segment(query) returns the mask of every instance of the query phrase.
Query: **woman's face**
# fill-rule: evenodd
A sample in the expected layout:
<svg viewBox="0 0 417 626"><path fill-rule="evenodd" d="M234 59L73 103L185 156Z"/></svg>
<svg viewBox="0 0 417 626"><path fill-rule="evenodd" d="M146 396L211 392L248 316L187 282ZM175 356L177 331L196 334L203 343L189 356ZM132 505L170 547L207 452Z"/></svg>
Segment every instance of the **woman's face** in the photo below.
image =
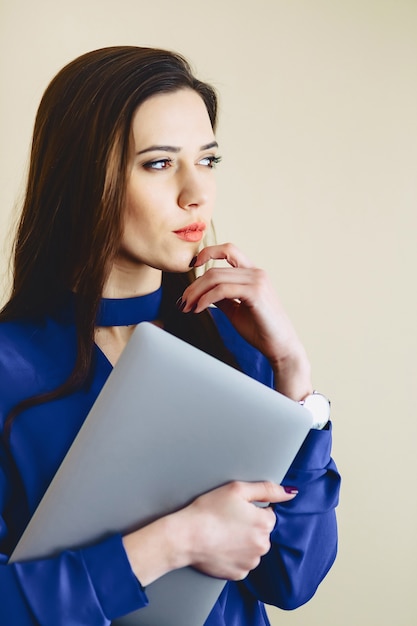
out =
<svg viewBox="0 0 417 626"><path fill-rule="evenodd" d="M140 267L142 271L153 268L160 270L184 272L188 270L190 261L195 254L211 219L216 189L214 170L218 148L205 104L197 93L187 88L173 93L157 95L144 102L137 110L132 120L130 155L127 176L127 192L122 243L116 263L132 269Z"/></svg>

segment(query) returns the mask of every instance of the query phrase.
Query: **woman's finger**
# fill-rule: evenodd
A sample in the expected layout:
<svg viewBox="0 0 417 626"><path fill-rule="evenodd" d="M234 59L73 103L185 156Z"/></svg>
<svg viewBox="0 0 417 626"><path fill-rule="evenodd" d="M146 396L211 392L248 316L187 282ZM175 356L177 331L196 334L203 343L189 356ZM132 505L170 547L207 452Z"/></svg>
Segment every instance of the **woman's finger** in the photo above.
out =
<svg viewBox="0 0 417 626"><path fill-rule="evenodd" d="M283 502L293 499L297 495L298 491L295 487L286 488L273 482L265 481L251 483L245 482L235 483L237 489L239 490L241 497L249 502L257 501L258 502L276 503Z"/></svg>
<svg viewBox="0 0 417 626"><path fill-rule="evenodd" d="M202 284L197 288L192 291L185 291L182 298L182 311L185 313L192 311L198 313L204 310L213 304L226 300L232 301L236 300L243 301L248 305L252 297L250 293L253 289L250 283L221 282L216 283L212 286L206 283Z"/></svg>
<svg viewBox="0 0 417 626"><path fill-rule="evenodd" d="M232 267L251 268L255 266L246 255L244 255L234 244L228 243L223 244L208 246L202 249L197 256L193 266L196 267L202 266L211 260L225 260Z"/></svg>
<svg viewBox="0 0 417 626"><path fill-rule="evenodd" d="M248 304L252 301L255 302L264 281L264 272L258 269L236 268L228 267L230 268L211 268L203 275L194 281L184 292L182 297L183 311L188 312L192 309L197 312L200 312L212 304L225 299L238 299Z"/></svg>

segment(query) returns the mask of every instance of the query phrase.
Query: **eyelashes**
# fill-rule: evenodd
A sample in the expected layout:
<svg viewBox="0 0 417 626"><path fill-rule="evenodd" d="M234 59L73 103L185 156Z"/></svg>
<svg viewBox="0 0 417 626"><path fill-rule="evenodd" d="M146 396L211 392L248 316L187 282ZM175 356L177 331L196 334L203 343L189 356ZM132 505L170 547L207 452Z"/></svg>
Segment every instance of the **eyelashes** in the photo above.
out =
<svg viewBox="0 0 417 626"><path fill-rule="evenodd" d="M173 159L169 158L163 158L146 162L143 165L144 168L149 170L162 171L167 169L173 165ZM198 162L198 164L208 168L213 169L219 164L223 157L219 156L210 155L202 158Z"/></svg>
<svg viewBox="0 0 417 626"><path fill-rule="evenodd" d="M143 164L144 169L157 170L162 170L166 169L172 164L172 160L168 158L163 158L165 159L161 159L150 161L149 161Z"/></svg>
<svg viewBox="0 0 417 626"><path fill-rule="evenodd" d="M211 168L215 168L217 164L221 163L222 157L220 156L216 156L212 155L212 156L205 157L199 161L199 164L202 164L203 161L207 162L204 164Z"/></svg>

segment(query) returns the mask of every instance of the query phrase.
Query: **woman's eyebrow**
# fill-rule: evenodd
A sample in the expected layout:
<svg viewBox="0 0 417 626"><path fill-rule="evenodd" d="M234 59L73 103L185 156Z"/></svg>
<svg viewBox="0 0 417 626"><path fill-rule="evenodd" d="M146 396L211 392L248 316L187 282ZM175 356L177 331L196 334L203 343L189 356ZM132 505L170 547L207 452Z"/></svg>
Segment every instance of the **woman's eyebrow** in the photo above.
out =
<svg viewBox="0 0 417 626"><path fill-rule="evenodd" d="M207 144L200 147L201 152L202 151L210 149L216 147L218 147L218 145L217 141L213 141L213 142Z"/></svg>
<svg viewBox="0 0 417 626"><path fill-rule="evenodd" d="M181 149L181 148L173 146L165 145L153 145L149 147L144 149L137 152L137 155L143 154L143 153L156 151L171 152L178 153Z"/></svg>
<svg viewBox="0 0 417 626"><path fill-rule="evenodd" d="M179 147L167 145L153 145L137 152L137 155L143 154L149 152L157 151L178 153L182 149ZM207 150L218 146L217 141L213 141L200 147L201 151Z"/></svg>

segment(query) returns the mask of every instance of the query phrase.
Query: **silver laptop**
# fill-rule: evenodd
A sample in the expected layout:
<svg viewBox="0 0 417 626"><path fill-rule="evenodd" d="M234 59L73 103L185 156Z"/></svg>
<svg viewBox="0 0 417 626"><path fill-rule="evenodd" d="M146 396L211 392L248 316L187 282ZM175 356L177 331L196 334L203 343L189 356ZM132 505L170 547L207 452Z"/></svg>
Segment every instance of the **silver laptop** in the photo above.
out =
<svg viewBox="0 0 417 626"><path fill-rule="evenodd" d="M145 322L138 325L31 520L12 556L12 561L40 558L95 542L116 532L126 533L188 504L197 496L232 480L254 481L268 480L280 483L312 424L311 414L300 405L149 323ZM202 574L192 568L184 568L167 574L148 587L149 606L114 621L114 626L202 626L226 582Z"/></svg>

